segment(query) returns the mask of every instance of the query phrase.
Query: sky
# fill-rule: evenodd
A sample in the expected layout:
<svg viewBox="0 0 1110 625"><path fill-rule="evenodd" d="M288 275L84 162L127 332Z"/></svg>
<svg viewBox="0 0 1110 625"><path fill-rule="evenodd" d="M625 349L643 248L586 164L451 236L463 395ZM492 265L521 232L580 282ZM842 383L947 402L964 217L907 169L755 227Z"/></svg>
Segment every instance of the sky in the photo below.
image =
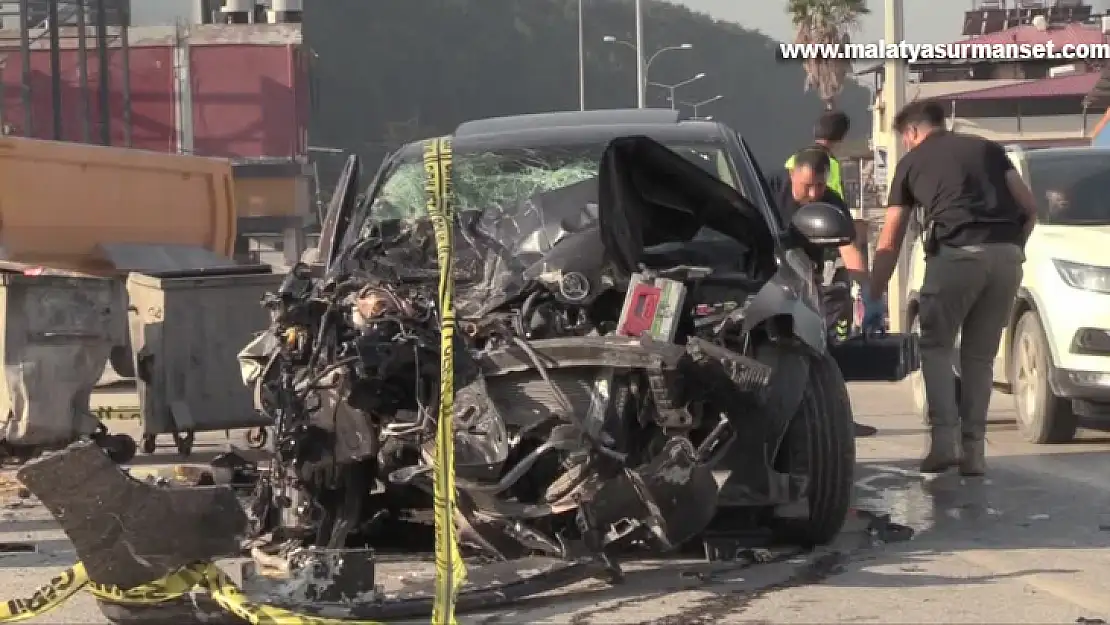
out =
<svg viewBox="0 0 1110 625"><path fill-rule="evenodd" d="M738 23L747 28L761 31L775 39L788 41L793 35L789 18L785 11L786 0L670 0L700 12L707 13L716 18ZM960 38L963 12L971 8L973 0L905 0L906 40L913 42L949 42ZM194 0L132 0L133 17L136 24L172 23L176 17L188 18ZM853 36L854 41L864 42L881 39L883 32L882 0L868 0L872 13L864 18L861 31ZM306 0L316 2L327 0Z"/></svg>
<svg viewBox="0 0 1110 625"><path fill-rule="evenodd" d="M747 28L760 31L777 40L790 40L793 36L793 30L786 10L787 0L674 0L693 10L709 14L715 18L735 22ZM954 41L960 39L964 11L972 9L972 0L905 0L904 7L905 39L910 42L941 43ZM852 35L852 39L861 43L880 39L883 35L883 2L879 0L867 0L868 8L872 11L862 21L860 32Z"/></svg>

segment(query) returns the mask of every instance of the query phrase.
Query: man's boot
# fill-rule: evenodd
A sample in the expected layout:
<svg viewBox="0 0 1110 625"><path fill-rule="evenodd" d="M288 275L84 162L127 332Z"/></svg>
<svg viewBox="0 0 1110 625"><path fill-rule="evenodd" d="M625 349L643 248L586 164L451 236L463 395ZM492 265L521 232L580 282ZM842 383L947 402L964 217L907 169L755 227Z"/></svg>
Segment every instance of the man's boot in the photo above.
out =
<svg viewBox="0 0 1110 625"><path fill-rule="evenodd" d="M961 454L959 468L960 475L971 477L984 476L986 467L985 458L985 441L983 436L974 434L970 434L965 432L962 437L961 444Z"/></svg>
<svg viewBox="0 0 1110 625"><path fill-rule="evenodd" d="M958 466L960 462L959 452L960 432L958 426L933 426L930 430L926 455L921 463L920 472L929 474L942 473L951 468Z"/></svg>

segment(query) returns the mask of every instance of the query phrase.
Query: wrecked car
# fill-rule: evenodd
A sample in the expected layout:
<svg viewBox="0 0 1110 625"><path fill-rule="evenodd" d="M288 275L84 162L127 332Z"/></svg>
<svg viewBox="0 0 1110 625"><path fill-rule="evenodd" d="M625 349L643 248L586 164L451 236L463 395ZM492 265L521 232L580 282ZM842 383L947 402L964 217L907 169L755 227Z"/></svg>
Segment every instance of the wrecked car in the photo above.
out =
<svg viewBox="0 0 1110 625"><path fill-rule="evenodd" d="M852 222L828 204L807 205L786 225L772 208L761 172L741 136L715 121L680 121L671 110L542 114L465 123L451 136L455 296L455 462L460 542L499 561L540 554L561 558L594 557L619 575L618 553L629 547L671 550L708 531L760 527L785 540L816 545L838 533L849 509L854 459L852 416L844 379L829 349L818 284L803 246L842 246L855 238ZM351 158L333 198L315 266L299 264L269 301L274 325L239 355L258 407L274 419L274 461L261 474L250 509L254 533L277 545L352 547L373 544L375 532L390 518L413 518L430 508L440 365L438 265L420 144L411 144L388 157L362 194L357 159Z"/></svg>

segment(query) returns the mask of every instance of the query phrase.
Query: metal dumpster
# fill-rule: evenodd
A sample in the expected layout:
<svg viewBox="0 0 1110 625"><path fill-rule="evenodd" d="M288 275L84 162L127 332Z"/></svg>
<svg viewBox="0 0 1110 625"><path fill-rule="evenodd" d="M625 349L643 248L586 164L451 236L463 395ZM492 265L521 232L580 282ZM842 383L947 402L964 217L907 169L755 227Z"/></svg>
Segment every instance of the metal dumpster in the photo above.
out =
<svg viewBox="0 0 1110 625"><path fill-rule="evenodd" d="M127 288L131 307L130 332L141 411L143 451L154 452L156 435L171 434L179 452L186 456L191 452L196 432L262 427L270 423L254 410L251 392L242 382L237 357L238 351L258 333L269 327L269 313L260 305L264 295L277 289L283 277L264 264L203 271L150 274L130 273Z"/></svg>
<svg viewBox="0 0 1110 625"><path fill-rule="evenodd" d="M3 379L0 385L0 439L8 448L48 448L68 444L80 436L94 434L100 426L90 410L90 396L113 346L122 343L126 335L127 311L114 280L107 278L52 275L25 275L11 270L0 273L0 351L3 355Z"/></svg>

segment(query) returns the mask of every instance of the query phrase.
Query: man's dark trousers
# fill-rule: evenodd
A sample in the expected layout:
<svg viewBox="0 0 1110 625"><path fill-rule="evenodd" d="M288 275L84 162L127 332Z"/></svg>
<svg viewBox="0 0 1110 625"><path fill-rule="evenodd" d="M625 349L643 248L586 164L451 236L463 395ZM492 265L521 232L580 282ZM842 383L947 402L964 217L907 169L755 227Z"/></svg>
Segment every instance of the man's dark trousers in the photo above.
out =
<svg viewBox="0 0 1110 625"><path fill-rule="evenodd" d="M970 475L982 475L984 468L984 441L989 403L993 385L993 362L1022 277L1023 249L1005 242L960 247L939 246L937 253L926 259L926 272L919 299L921 366L925 382L929 424L932 431L930 451L922 464L922 472L941 472L959 462L962 473ZM953 362L956 358L956 336L960 337L959 353L961 392L957 399Z"/></svg>

